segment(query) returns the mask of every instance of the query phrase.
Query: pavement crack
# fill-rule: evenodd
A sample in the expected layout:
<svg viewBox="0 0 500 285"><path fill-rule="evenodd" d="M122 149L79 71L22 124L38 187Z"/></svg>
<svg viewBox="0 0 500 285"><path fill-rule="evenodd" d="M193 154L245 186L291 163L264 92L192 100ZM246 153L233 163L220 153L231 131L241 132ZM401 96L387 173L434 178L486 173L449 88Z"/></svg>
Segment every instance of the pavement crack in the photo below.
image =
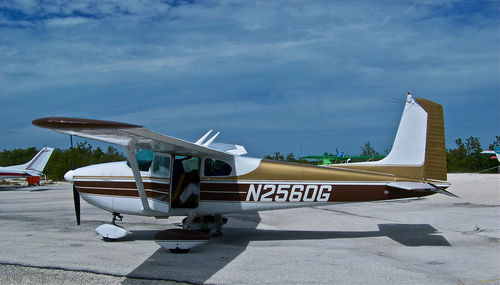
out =
<svg viewBox="0 0 500 285"><path fill-rule="evenodd" d="M339 213L352 216L363 218L373 219L380 220L388 221L393 222L399 222L399 221L391 219L376 217L365 215L357 214L346 211L337 210L331 209L322 208L318 208L314 207L317 209L330 212Z"/></svg>
<svg viewBox="0 0 500 285"><path fill-rule="evenodd" d="M181 284L199 284L197 283L193 283L188 281L160 278L151 278L142 276L126 275L116 274L85 269L71 269L62 267L54 266L45 266L24 264L22 263L4 262L0 261L0 266L17 266L27 268L39 269L44 270L57 270L66 272L85 273L112 277L138 280L151 281L156 281L173 282Z"/></svg>

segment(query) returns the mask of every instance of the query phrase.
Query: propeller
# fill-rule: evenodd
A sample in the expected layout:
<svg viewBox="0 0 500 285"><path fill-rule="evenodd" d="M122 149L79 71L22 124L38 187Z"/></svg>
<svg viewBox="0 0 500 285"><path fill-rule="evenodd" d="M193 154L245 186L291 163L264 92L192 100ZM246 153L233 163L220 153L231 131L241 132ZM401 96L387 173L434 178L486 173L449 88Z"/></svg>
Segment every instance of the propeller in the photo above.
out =
<svg viewBox="0 0 500 285"><path fill-rule="evenodd" d="M74 181L73 182L73 196L75 212L76 217L77 225L80 225L80 196L78 191L75 186ZM72 166L72 170L74 170L74 152L72 135L70 135L71 150Z"/></svg>
<svg viewBox="0 0 500 285"><path fill-rule="evenodd" d="M74 204L76 217L77 225L80 225L80 197L78 192L75 186L73 184L73 192Z"/></svg>

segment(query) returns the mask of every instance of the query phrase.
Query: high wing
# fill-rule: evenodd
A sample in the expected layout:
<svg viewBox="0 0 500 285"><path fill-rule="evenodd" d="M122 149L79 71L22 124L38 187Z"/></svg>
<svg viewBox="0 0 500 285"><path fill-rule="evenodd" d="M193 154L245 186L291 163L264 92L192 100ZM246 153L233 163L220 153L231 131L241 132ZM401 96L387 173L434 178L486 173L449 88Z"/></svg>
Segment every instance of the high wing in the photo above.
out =
<svg viewBox="0 0 500 285"><path fill-rule="evenodd" d="M230 156L246 154L246 152L242 146L236 145L225 145L225 148L221 148L216 144L212 144L214 137L210 138L207 142L203 143L209 133L195 143L186 141L154 132L142 126L118 122L97 120L76 118L54 117L47 117L34 120L33 125L44 128L67 134L105 142L122 146L126 148L140 148L149 149L160 152L194 156L198 156L202 154L216 156Z"/></svg>
<svg viewBox="0 0 500 285"><path fill-rule="evenodd" d="M207 155L217 157L227 157L232 158L236 155L246 154L246 152L242 146L235 145L229 150L226 145L222 150L210 147L217 134L204 142L210 132L205 135L194 143L157 133L138 125L129 124L117 122L75 118L54 117L36 119L32 123L36 126L49 129L66 134L73 135L123 146L126 151L143 208L143 213L154 215L158 214L150 206L135 154L136 149L140 148L153 150L159 152L182 155L195 156ZM75 201L75 210L79 207Z"/></svg>

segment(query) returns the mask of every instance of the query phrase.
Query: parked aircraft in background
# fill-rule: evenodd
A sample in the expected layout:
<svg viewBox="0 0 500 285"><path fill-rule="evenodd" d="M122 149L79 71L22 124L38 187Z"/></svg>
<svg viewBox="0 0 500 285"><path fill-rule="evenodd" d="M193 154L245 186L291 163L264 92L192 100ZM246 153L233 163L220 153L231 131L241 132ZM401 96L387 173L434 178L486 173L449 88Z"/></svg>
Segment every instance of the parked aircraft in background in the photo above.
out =
<svg viewBox="0 0 500 285"><path fill-rule="evenodd" d="M323 163L317 165L328 165L338 163L350 163L354 160L359 161L368 161L384 159L385 155L362 156L349 156L342 153L338 153L337 155L329 155L328 153L324 153L324 155L313 156L309 156L301 157L303 159L308 159L321 160L322 162Z"/></svg>
<svg viewBox="0 0 500 285"><path fill-rule="evenodd" d="M121 214L139 215L160 218L171 216L187 216L183 223L183 229L173 229L160 232L155 236L156 241L164 247L176 251L184 251L209 240L210 236L202 231L220 235L225 214L246 211L256 211L324 205L339 203L397 199L426 196L438 193L455 196L446 190L450 185L447 180L443 111L441 105L424 99L415 99L408 94L403 114L391 152L381 161L336 164L325 166L315 166L245 157L245 148L239 145L219 144L213 142L218 133L207 140L210 131L194 143L157 133L141 126L116 122L59 117L41 118L33 121L34 125L63 133L115 144L124 147L129 161L107 163L78 168L65 174L65 179L73 183L77 224L80 220L79 203L79 194L89 203L112 213L112 222L96 228L97 233L106 239L118 239L126 236L129 232L116 224L116 219L122 220Z"/></svg>
<svg viewBox="0 0 500 285"><path fill-rule="evenodd" d="M495 154L495 156L490 157L493 159L497 158L496 159L500 162L500 146L496 146L495 148L494 146L494 150L485 150L480 153L485 154Z"/></svg>
<svg viewBox="0 0 500 285"><path fill-rule="evenodd" d="M22 178L26 177L39 176L43 175L43 171L54 149L49 147L43 147L30 161L24 164L4 167L0 167L0 179L15 178Z"/></svg>

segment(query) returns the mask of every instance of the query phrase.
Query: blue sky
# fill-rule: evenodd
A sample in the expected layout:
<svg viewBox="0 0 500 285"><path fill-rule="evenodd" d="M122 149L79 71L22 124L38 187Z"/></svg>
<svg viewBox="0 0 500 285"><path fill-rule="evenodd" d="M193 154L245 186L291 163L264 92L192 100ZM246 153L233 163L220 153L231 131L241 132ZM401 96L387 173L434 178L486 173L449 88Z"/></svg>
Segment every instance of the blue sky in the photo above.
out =
<svg viewBox="0 0 500 285"><path fill-rule="evenodd" d="M0 149L46 145L66 148L69 140L66 136L31 126L32 119L47 116L68 116L120 121L142 125L156 131L187 140L195 140L211 128L222 132L217 141L244 145L252 156L260 157L275 151L294 152L297 156L334 152L336 148L352 155L359 154L361 147L368 139L379 152L391 148L407 92L441 103L445 109L447 147L455 147L454 139L476 136L486 148L500 132L500 56L500 4L496 1L180 1L0 1Z"/></svg>

